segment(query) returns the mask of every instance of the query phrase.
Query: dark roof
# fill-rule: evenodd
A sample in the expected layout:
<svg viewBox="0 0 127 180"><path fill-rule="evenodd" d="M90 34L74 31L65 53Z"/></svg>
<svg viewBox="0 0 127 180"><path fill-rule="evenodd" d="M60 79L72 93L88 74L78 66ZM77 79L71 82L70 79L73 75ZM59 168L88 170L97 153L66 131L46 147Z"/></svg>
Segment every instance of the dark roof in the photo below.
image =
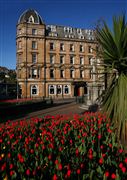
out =
<svg viewBox="0 0 127 180"><path fill-rule="evenodd" d="M44 22L41 17L36 11L32 9L27 9L29 10L24 11L20 17L18 21L18 25L20 23L28 22L29 23L41 24L44 24ZM33 19L33 22L30 22L30 17L34 18Z"/></svg>
<svg viewBox="0 0 127 180"><path fill-rule="evenodd" d="M86 39L92 41L96 40L95 39L95 30L87 29L76 28L63 26L53 25L46 25L46 35L52 37L52 36L54 37L63 38L78 39L83 39L81 40Z"/></svg>

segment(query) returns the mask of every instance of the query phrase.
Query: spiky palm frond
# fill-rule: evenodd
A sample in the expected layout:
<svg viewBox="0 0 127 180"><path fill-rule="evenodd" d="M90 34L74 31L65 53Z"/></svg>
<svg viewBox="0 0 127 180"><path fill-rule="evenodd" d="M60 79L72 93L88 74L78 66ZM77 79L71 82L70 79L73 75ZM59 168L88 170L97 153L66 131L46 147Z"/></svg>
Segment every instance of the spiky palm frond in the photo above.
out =
<svg viewBox="0 0 127 180"><path fill-rule="evenodd" d="M120 138L120 136L125 140L123 141L127 140L127 24L125 19L125 15L124 15L117 17L113 17L113 28L112 32L104 21L103 23L103 27L97 29L97 39L102 49L101 54L103 58L106 70L109 70L110 74L112 71L112 78L111 83L108 84L108 88L106 89L105 94L102 100L102 110L106 112L109 117L110 117L112 122L117 130L118 135ZM115 69L115 74L114 72Z"/></svg>

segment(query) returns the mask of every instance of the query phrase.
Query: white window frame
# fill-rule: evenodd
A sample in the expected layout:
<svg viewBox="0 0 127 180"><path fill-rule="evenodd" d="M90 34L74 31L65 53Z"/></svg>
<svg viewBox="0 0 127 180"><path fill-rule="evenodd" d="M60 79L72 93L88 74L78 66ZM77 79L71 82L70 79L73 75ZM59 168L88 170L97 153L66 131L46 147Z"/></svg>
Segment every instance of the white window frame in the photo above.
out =
<svg viewBox="0 0 127 180"><path fill-rule="evenodd" d="M89 50L88 52L90 53L94 53L93 52L92 46L88 46Z"/></svg>
<svg viewBox="0 0 127 180"><path fill-rule="evenodd" d="M62 69L60 69L60 74L60 78L63 78L65 77L65 71ZM62 75L61 72L63 72L63 77L61 75Z"/></svg>
<svg viewBox="0 0 127 180"><path fill-rule="evenodd" d="M70 93L70 85L63 85L63 94L65 95L69 95ZM65 93L65 88L68 87L68 93Z"/></svg>
<svg viewBox="0 0 127 180"><path fill-rule="evenodd" d="M60 64L64 64L64 58L66 58L62 55L60 55ZM61 62L61 60L62 60L62 61Z"/></svg>
<svg viewBox="0 0 127 180"><path fill-rule="evenodd" d="M38 72L36 68L33 68L31 71L31 75L32 79L34 79L38 77ZM34 78L34 76L35 76L35 77Z"/></svg>
<svg viewBox="0 0 127 180"><path fill-rule="evenodd" d="M80 52L84 52L84 47L81 43L79 49Z"/></svg>
<svg viewBox="0 0 127 180"><path fill-rule="evenodd" d="M39 89L38 85L32 85L31 86L31 96L37 96L39 93ZM33 89L34 86L35 86L37 93L35 94L32 93Z"/></svg>
<svg viewBox="0 0 127 180"><path fill-rule="evenodd" d="M70 69L70 78L75 78L73 77L75 77L75 73L74 69ZM71 71L72 73L72 77L71 76Z"/></svg>
<svg viewBox="0 0 127 180"><path fill-rule="evenodd" d="M55 56L52 54L50 54L50 64L54 64L54 62Z"/></svg>
<svg viewBox="0 0 127 180"><path fill-rule="evenodd" d="M70 64L74 64L75 58L75 57L71 55L70 58ZM72 58L72 59L71 60L71 58ZM72 61L72 62L71 63L71 61Z"/></svg>
<svg viewBox="0 0 127 180"><path fill-rule="evenodd" d="M73 52L75 51L74 44L70 44L70 51Z"/></svg>
<svg viewBox="0 0 127 180"><path fill-rule="evenodd" d="M32 31L32 35L37 35L37 29L33 28Z"/></svg>
<svg viewBox="0 0 127 180"><path fill-rule="evenodd" d="M57 95L61 95L62 93L62 85L57 85L56 88L56 93ZM59 94L58 92L58 88L60 88L61 92Z"/></svg>
<svg viewBox="0 0 127 180"><path fill-rule="evenodd" d="M32 53L32 61L33 65L35 63L37 63L37 53ZM35 56L35 57L34 58L34 56Z"/></svg>
<svg viewBox="0 0 127 180"><path fill-rule="evenodd" d="M80 78L84 78L84 72L81 68L80 73Z"/></svg>
<svg viewBox="0 0 127 180"><path fill-rule="evenodd" d="M64 43L60 43L60 51L64 51Z"/></svg>
<svg viewBox="0 0 127 180"><path fill-rule="evenodd" d="M84 65L84 57L80 56L80 64L83 65Z"/></svg>
<svg viewBox="0 0 127 180"><path fill-rule="evenodd" d="M37 49L37 41L32 41L32 49Z"/></svg>
<svg viewBox="0 0 127 180"><path fill-rule="evenodd" d="M48 91L49 95L56 95L56 85L48 85ZM54 94L50 93L50 88L53 87L54 89L54 93L52 93Z"/></svg>

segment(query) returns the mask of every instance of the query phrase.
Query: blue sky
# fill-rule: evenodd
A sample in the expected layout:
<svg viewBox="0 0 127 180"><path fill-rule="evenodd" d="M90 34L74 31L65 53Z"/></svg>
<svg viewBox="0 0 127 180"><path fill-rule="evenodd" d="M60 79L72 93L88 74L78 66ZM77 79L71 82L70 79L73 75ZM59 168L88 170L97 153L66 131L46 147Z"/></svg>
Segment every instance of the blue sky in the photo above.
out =
<svg viewBox="0 0 127 180"><path fill-rule="evenodd" d="M127 0L0 0L0 66L4 66L13 69L15 69L16 65L16 40L15 42L16 34L16 25L19 17L25 10L30 8L34 9L39 13L46 24L53 24L69 26L83 28L87 29L92 28L94 28L96 23L98 19L104 19L108 24L111 28L112 20L112 16L114 15L118 15L125 11L127 8ZM127 16L127 11L126 13L126 18Z"/></svg>

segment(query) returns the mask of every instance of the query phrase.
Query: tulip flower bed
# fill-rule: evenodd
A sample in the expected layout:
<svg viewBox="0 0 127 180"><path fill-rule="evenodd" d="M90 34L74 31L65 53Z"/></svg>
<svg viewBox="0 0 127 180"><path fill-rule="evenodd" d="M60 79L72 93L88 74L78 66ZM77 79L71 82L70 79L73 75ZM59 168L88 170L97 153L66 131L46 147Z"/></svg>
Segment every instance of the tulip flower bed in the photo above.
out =
<svg viewBox="0 0 127 180"><path fill-rule="evenodd" d="M0 130L0 162L1 166L0 173L0 177L11 180L12 179L38 179L38 180L42 179L46 180L51 179L55 180L59 179L88 180L109 180L113 179L120 180L127 180L127 156L122 148L117 143L113 132L113 128L109 124L109 120L107 120L105 115L98 113L94 114L90 113L87 113L83 115L74 115L70 116L64 115L57 115L56 117L34 118L27 122L23 121L3 124Z"/></svg>

